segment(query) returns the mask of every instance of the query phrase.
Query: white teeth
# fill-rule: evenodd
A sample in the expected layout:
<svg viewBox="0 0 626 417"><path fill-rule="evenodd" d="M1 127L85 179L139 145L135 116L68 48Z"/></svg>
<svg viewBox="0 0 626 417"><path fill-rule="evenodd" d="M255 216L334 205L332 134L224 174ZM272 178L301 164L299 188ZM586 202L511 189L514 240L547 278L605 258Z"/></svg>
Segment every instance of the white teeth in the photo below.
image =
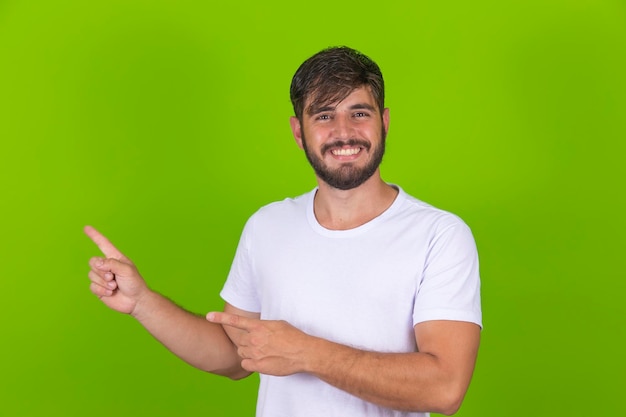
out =
<svg viewBox="0 0 626 417"><path fill-rule="evenodd" d="M356 154L360 151L360 148L346 148L344 149L338 149L332 150L332 154L338 156L348 156Z"/></svg>

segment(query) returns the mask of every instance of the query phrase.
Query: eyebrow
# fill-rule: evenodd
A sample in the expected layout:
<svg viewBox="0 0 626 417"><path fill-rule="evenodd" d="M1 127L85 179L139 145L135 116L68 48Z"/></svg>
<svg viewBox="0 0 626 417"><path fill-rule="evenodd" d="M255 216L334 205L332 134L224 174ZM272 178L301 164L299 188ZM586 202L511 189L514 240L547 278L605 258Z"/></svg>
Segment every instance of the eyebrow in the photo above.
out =
<svg viewBox="0 0 626 417"><path fill-rule="evenodd" d="M331 112L336 110L336 106L327 105L322 107L312 109L312 111L307 113L311 116L326 112ZM375 107L367 103L357 103L349 107L349 110L368 110L373 112L377 111Z"/></svg>
<svg viewBox="0 0 626 417"><path fill-rule="evenodd" d="M314 115L325 112L330 112L335 110L336 108L336 106L324 106L322 107L314 108L313 107L309 113L310 115Z"/></svg>
<svg viewBox="0 0 626 417"><path fill-rule="evenodd" d="M369 110L375 112L376 110L377 109L373 106L367 103L358 103L351 106L350 107L351 110L355 110L362 109Z"/></svg>

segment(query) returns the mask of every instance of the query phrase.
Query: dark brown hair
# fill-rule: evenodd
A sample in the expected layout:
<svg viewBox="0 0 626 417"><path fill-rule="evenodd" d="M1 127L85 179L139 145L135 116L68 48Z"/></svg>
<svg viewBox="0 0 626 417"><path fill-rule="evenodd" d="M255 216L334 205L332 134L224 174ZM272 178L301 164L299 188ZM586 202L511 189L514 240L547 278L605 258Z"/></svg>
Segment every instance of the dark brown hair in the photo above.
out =
<svg viewBox="0 0 626 417"><path fill-rule="evenodd" d="M342 46L327 48L310 57L300 66L293 77L290 90L290 96L296 117L302 121L302 114L314 112L316 108L343 100L355 89L364 86L368 86L379 108L381 115L384 109L384 83L381 71L376 63L368 57L360 52L348 47ZM305 110L304 106L310 98L309 105Z"/></svg>

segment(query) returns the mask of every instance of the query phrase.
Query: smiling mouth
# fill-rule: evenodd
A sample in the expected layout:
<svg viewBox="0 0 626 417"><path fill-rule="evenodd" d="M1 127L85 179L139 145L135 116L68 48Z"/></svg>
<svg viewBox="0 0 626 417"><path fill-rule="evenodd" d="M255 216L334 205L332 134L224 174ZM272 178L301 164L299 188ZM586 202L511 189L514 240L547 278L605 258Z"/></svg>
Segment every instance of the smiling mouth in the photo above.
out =
<svg viewBox="0 0 626 417"><path fill-rule="evenodd" d="M337 141L333 143L329 143L323 146L321 150L322 154L329 152L334 156L351 156L359 154L363 150L370 150L370 144L365 141L357 139L352 139L347 141Z"/></svg>
<svg viewBox="0 0 626 417"><path fill-rule="evenodd" d="M356 147L358 148L345 148L335 149L331 150L331 153L336 156L351 156L359 153L362 149L361 147Z"/></svg>

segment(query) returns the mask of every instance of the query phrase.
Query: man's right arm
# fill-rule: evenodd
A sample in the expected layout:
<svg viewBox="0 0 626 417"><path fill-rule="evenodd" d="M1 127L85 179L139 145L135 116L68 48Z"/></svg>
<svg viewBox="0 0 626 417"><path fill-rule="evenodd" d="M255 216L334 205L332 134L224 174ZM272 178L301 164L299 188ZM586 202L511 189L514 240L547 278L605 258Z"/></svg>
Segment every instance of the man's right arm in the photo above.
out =
<svg viewBox="0 0 626 417"><path fill-rule="evenodd" d="M86 226L85 232L101 250L106 257L94 257L89 262L91 269L88 274L91 281L90 289L103 303L112 309L133 316L158 340L174 354L198 369L235 379L239 379L248 376L250 372L243 370L240 365L241 359L238 355L235 347L221 325L208 322L204 317L188 312L160 294L148 288L134 264L105 237L92 227Z"/></svg>

